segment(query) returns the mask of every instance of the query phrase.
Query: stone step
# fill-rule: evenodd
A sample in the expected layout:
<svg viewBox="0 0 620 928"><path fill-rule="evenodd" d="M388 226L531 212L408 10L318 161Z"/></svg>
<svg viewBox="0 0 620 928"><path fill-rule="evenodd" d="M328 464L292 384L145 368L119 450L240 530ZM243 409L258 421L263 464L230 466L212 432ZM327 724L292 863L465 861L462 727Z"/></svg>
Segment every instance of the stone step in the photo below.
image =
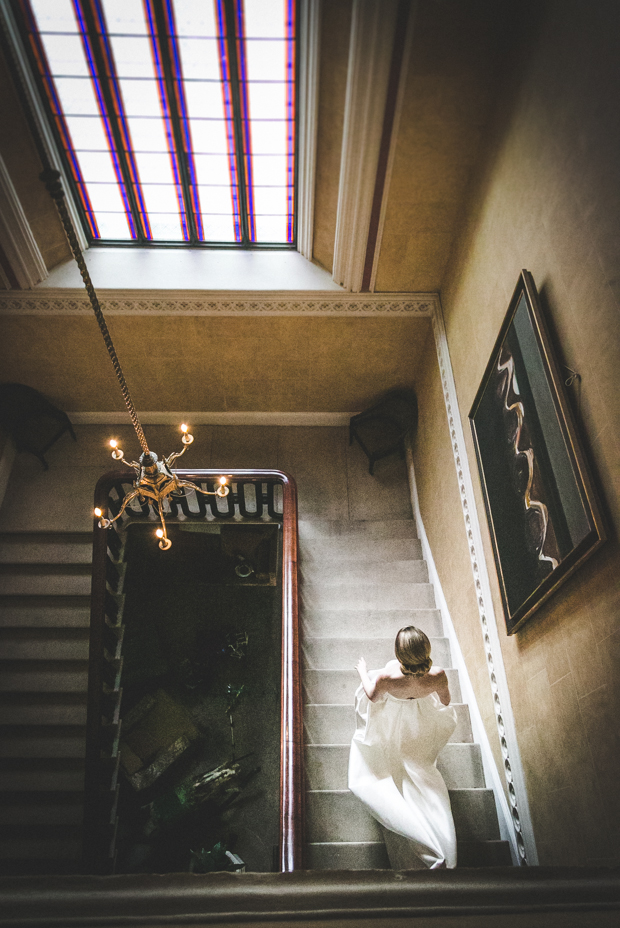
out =
<svg viewBox="0 0 620 928"><path fill-rule="evenodd" d="M65 758L30 758L28 759L4 759L0 761L0 792L41 793L69 793L84 792L84 764L81 759Z"/></svg>
<svg viewBox="0 0 620 928"><path fill-rule="evenodd" d="M369 669L376 669L384 667L388 660L394 659L394 638L348 638L321 637L319 638L305 638L302 644L302 655L304 666L312 670L345 670L354 669L361 655L365 658ZM449 666L451 659L448 638L431 638L431 651L434 662L441 667Z"/></svg>
<svg viewBox="0 0 620 928"><path fill-rule="evenodd" d="M391 869L383 841L367 841L365 842L332 842L310 843L305 846L305 868L312 870L360 870Z"/></svg>
<svg viewBox="0 0 620 928"><path fill-rule="evenodd" d="M84 727L57 726L50 729L44 725L32 726L26 733L22 728L17 732L13 729L4 727L0 728L0 758L84 758L86 745L86 733Z"/></svg>
<svg viewBox="0 0 620 928"><path fill-rule="evenodd" d="M428 584L428 570L425 560L406 560L374 561L329 561L319 566L315 563L301 563L299 572L303 584L315 585L328 589L341 589L343 585L360 584L365 586L374 585L405 583L412 584Z"/></svg>
<svg viewBox="0 0 620 928"><path fill-rule="evenodd" d="M89 646L89 633L87 629L33 629L0 629L0 660L44 660L48 661L57 660L88 660Z"/></svg>
<svg viewBox="0 0 620 928"><path fill-rule="evenodd" d="M387 853L383 842L325 842L306 845L305 865L307 869L320 870L342 869L353 870L390 869ZM457 867L492 867L512 865L509 842L500 840L477 842L471 841L457 841Z"/></svg>
<svg viewBox="0 0 620 928"><path fill-rule="evenodd" d="M54 596L90 596L91 588L91 564L5 564L0 565L0 595L7 596L35 595Z"/></svg>
<svg viewBox="0 0 620 928"><path fill-rule="evenodd" d="M61 563L68 564L90 564L92 560L92 533L26 532L0 533L0 563L16 564L20 563L43 564Z"/></svg>
<svg viewBox="0 0 620 928"><path fill-rule="evenodd" d="M382 842L381 828L356 797L347 790L326 790L322 791L308 791L306 799L306 832L309 843L324 842ZM468 841L494 840L500 838L493 794L492 790L482 789L449 790L457 838Z"/></svg>
<svg viewBox="0 0 620 928"><path fill-rule="evenodd" d="M303 566L311 565L320 568L332 562L369 562L374 563L404 560L422 560L421 542L416 538L405 537L401 538L395 537L377 538L370 535L343 535L335 537L324 537L320 539L300 539L300 558Z"/></svg>
<svg viewBox="0 0 620 928"><path fill-rule="evenodd" d="M308 610L347 611L357 612L361 610L402 610L435 609L436 605L433 585L429 583L416 583L394 582L384 587L375 581L366 582L342 577L338 580L323 584L318 579L311 582L305 581L301 587L300 596L302 614Z"/></svg>
<svg viewBox="0 0 620 928"><path fill-rule="evenodd" d="M79 836L74 838L51 838L47 837L17 838L0 841L0 860L17 861L24 862L29 860L62 861L75 861L76 868L74 872L78 873L82 850L81 838ZM27 873L28 869L21 869L22 873Z"/></svg>
<svg viewBox="0 0 620 928"><path fill-rule="evenodd" d="M28 693L51 692L57 693L74 692L86 692L88 684L88 663L84 661L72 661L68 662L26 661L13 662L3 661L0 665L0 693L7 692L21 692Z"/></svg>
<svg viewBox="0 0 620 928"><path fill-rule="evenodd" d="M39 797L30 801L13 801L7 804L0 800L0 826L13 825L81 825L83 818L83 797L78 793L74 799L67 799L64 794L59 794L59 799L53 794L41 802Z"/></svg>
<svg viewBox="0 0 620 928"><path fill-rule="evenodd" d="M301 614L301 619L303 634L309 637L322 637L327 636L343 638L358 638L390 637L393 642L399 630L404 627L412 625L418 627L430 637L442 637L443 633L441 614L438 609L385 610L359 610L353 611L304 609Z"/></svg>
<svg viewBox="0 0 620 928"><path fill-rule="evenodd" d="M350 745L324 744L307 744L305 751L305 771L307 787L312 790L342 790L347 788L347 776ZM449 789L454 788L483 788L485 783L481 757L480 746L474 743L448 743L440 753L437 765Z"/></svg>
<svg viewBox="0 0 620 928"><path fill-rule="evenodd" d="M304 721L305 741L306 745L315 744L327 745L334 744L349 744L355 730L355 713L353 705L319 705L307 704L304 708ZM469 709L466 704L454 704L457 716L457 726L450 740L451 743L473 743L473 739Z"/></svg>
<svg viewBox="0 0 620 928"><path fill-rule="evenodd" d="M0 596L0 627L31 627L35 628L52 627L56 628L67 627L88 628L90 623L90 591L88 596Z"/></svg>
<svg viewBox="0 0 620 928"><path fill-rule="evenodd" d="M48 726L85 725L87 712L86 699L86 693L79 694L35 693L4 693L0 699L0 725L9 726L28 726L43 725Z"/></svg>
<svg viewBox="0 0 620 928"><path fill-rule="evenodd" d="M417 538L416 528L413 519L409 520L353 520L349 521L311 520L300 520L298 524L300 541L319 539L327 537L370 536L376 538Z"/></svg>
<svg viewBox="0 0 620 928"><path fill-rule="evenodd" d="M348 670L318 670L304 669L303 676L304 699L306 703L323 704L354 705L354 693L360 684L359 674L352 668ZM452 701L455 705L461 701L461 692L458 671L450 668L446 668Z"/></svg>

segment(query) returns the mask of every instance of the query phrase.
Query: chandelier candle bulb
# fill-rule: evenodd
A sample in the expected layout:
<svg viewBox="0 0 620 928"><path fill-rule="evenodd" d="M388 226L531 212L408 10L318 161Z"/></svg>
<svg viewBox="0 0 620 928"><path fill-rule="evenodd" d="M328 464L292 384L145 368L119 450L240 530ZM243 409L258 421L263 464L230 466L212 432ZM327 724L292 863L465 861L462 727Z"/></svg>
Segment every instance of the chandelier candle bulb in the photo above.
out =
<svg viewBox="0 0 620 928"><path fill-rule="evenodd" d="M180 428L183 434L182 437L182 443L186 445L190 444L194 441L194 437L188 431L188 427L186 424L182 424Z"/></svg>

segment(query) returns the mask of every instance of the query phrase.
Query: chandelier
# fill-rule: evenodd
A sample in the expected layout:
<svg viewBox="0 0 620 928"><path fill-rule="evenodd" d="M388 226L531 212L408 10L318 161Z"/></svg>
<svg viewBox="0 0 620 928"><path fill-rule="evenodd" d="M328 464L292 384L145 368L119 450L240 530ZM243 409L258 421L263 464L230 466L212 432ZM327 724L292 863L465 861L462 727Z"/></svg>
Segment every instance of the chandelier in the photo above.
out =
<svg viewBox="0 0 620 928"><path fill-rule="evenodd" d="M73 254L80 271L92 307L114 368L124 400L142 451L138 461L127 461L122 450L115 439L110 440L114 460L122 461L134 470L135 476L132 491L126 495L117 515L110 519L100 507L93 510L100 528L107 529L122 516L128 505L135 499L140 503L156 506L161 526L155 531L160 549L167 550L173 545L167 534L164 512L164 501L184 496L187 490L207 496L212 495L224 497L230 492L226 477L220 476L217 489L213 491L204 490L191 481L180 479L172 469L172 465L187 449L194 440L185 424L181 425L183 449L160 459L149 448L134 405L86 264L73 225L66 203L59 172L53 169L48 159L44 156L45 169L40 176L55 203Z"/></svg>

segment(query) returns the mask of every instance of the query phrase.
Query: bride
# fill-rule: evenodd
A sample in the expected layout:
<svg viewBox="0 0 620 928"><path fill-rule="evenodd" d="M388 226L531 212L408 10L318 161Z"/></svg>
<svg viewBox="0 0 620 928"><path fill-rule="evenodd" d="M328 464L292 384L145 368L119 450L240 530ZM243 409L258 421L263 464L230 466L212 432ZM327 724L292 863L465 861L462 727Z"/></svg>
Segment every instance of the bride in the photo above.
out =
<svg viewBox="0 0 620 928"><path fill-rule="evenodd" d="M390 660L382 670L368 672L365 660L361 658L356 666L362 682L356 693L356 731L352 739L349 763L349 788L365 805L382 826L391 867L395 869L452 868L456 866L456 839L448 792L442 777L436 766L437 755L448 741L456 726L456 712L451 705L446 671L432 666L430 640L420 629L410 626L399 630L395 643L396 660Z"/></svg>

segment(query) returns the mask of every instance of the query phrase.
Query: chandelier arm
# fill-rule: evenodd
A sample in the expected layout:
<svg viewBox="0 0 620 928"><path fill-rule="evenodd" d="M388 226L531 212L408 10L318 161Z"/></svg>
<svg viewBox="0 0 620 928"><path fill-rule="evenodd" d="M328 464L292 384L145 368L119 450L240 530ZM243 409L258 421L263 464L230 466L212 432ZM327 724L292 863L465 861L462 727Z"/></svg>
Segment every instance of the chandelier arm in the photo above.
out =
<svg viewBox="0 0 620 928"><path fill-rule="evenodd" d="M78 266L93 310L116 374L127 409L140 444L144 453L149 454L149 448L133 402L102 311L85 261L74 228L66 203L64 191L60 179L60 172L47 166L40 176L55 203L57 209L74 257Z"/></svg>
<svg viewBox="0 0 620 928"><path fill-rule="evenodd" d="M190 489L200 493L205 496L212 495L218 495L216 491L207 491L202 489L195 484L189 481L182 480L178 480L178 485L181 487L186 487Z"/></svg>
<svg viewBox="0 0 620 928"><path fill-rule="evenodd" d="M141 494L137 488L125 497L118 513L112 520L104 519L106 528L118 520L123 514L126 508L131 501Z"/></svg>

